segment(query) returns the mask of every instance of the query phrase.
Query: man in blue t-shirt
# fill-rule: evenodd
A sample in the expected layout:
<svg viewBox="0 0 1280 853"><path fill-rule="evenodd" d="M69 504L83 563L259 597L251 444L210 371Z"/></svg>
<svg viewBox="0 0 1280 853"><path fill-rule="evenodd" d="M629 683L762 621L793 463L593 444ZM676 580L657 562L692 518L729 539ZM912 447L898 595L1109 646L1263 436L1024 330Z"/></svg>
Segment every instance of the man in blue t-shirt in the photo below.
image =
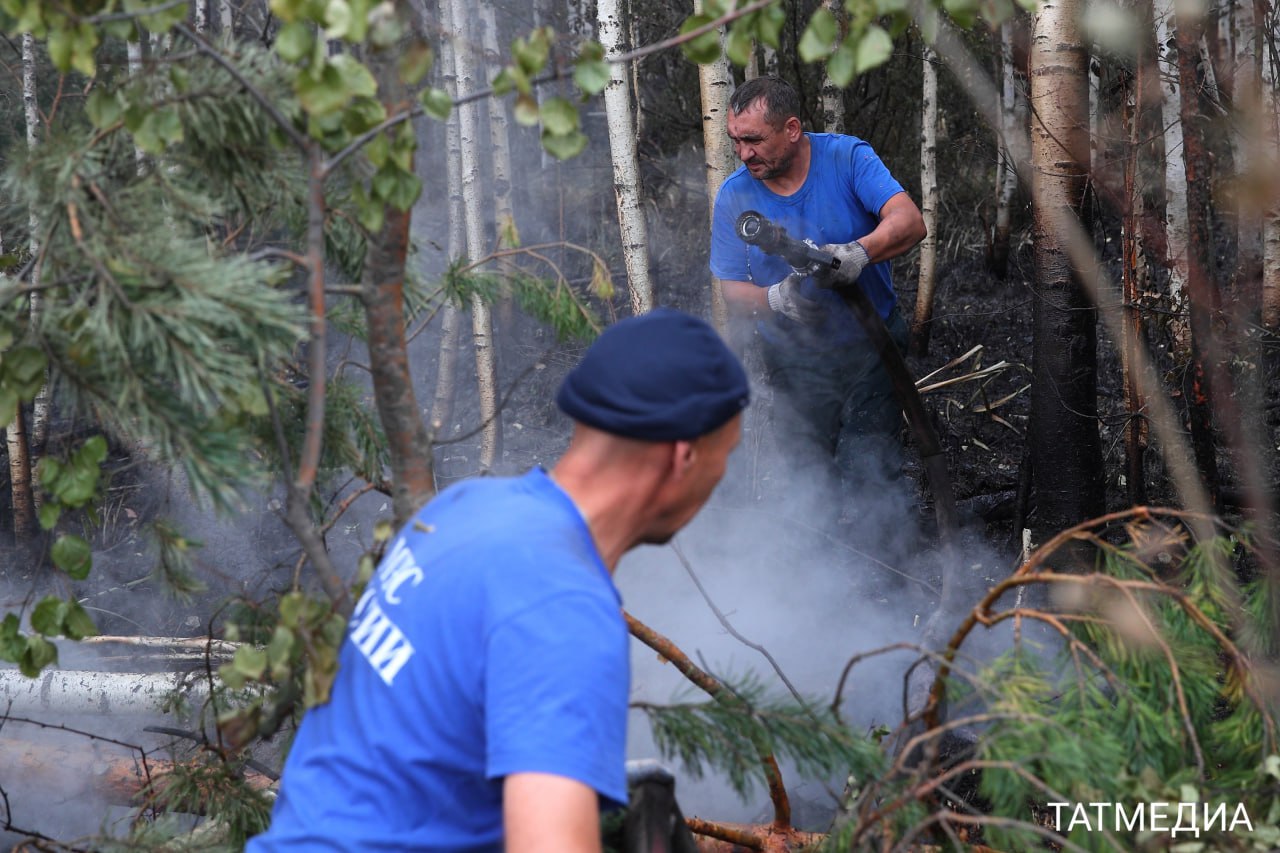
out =
<svg viewBox="0 0 1280 853"><path fill-rule="evenodd" d="M900 411L887 375L855 316L835 292L819 288L811 278L794 272L784 260L743 242L734 229L740 213L752 209L786 229L793 238L806 239L842 259L841 273L855 276L902 350L906 347L906 326L896 306L888 261L908 251L926 235L921 212L867 143L855 137L802 131L799 97L791 86L777 77L758 77L740 86L730 98L728 133L743 164L723 183L715 202L710 259L712 272L721 282L727 302L739 313L755 317L768 379L775 391L775 425L781 446L790 453L798 476L846 489L869 476L895 478L900 461Z"/></svg>
<svg viewBox="0 0 1280 853"><path fill-rule="evenodd" d="M661 309L608 327L562 384L556 403L575 423L569 447L550 473L538 468L520 478L468 480L441 493L397 534L353 613L330 702L307 712L286 763L270 829L249 842L250 851L599 851L599 808L626 802L625 741L629 687L628 636L612 574L623 553L640 544L665 542L696 514L724 473L728 455L737 443L749 386L739 362L707 323L677 311Z"/></svg>

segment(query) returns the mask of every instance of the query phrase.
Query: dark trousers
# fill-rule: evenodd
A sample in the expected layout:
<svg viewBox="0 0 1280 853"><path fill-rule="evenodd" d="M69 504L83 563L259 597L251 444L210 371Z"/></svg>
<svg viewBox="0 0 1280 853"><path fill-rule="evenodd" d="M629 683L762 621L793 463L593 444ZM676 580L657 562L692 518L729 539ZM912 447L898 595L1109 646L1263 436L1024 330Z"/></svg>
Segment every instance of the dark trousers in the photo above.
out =
<svg viewBox="0 0 1280 853"><path fill-rule="evenodd" d="M774 427L777 441L791 467L789 482L816 485L814 506L794 505L793 510L816 514L813 520L825 523L839 519L850 495L900 479L902 458L902 411L877 351L864 339L849 345L825 348L789 347L764 341L763 358L768 382L774 390ZM896 307L885 324L901 353L906 351L909 330Z"/></svg>

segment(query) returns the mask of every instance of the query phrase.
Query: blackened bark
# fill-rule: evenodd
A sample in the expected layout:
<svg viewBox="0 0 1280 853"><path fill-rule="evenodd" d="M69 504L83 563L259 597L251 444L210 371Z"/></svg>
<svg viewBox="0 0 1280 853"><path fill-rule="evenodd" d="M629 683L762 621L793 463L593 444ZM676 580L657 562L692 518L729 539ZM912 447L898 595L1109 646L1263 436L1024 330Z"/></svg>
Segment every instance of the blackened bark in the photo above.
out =
<svg viewBox="0 0 1280 853"><path fill-rule="evenodd" d="M1184 158L1187 183L1188 233L1188 258L1187 291L1190 309L1191 343L1191 363L1185 375L1184 394L1187 405L1193 451L1198 469L1214 504L1218 503L1220 488L1212 423L1212 367L1207 360L1219 357L1218 348L1214 341L1213 318L1219 307L1218 288L1209 275L1209 254L1211 250L1209 160L1199 108L1199 85L1196 66L1199 55L1198 45L1203 31L1203 20L1177 8L1177 37L1181 116L1183 128Z"/></svg>
<svg viewBox="0 0 1280 853"><path fill-rule="evenodd" d="M1101 451L1096 409L1096 315L1067 257L1065 217L1079 217L1085 208L1089 157L1087 69L1088 52L1078 32L1079 0L1046 2L1037 16L1033 35L1031 80L1033 116L1032 153L1035 188L1035 297L1033 301L1033 368L1031 452L1037 510L1033 529L1037 541L1045 541L1055 532L1102 513L1104 500Z"/></svg>

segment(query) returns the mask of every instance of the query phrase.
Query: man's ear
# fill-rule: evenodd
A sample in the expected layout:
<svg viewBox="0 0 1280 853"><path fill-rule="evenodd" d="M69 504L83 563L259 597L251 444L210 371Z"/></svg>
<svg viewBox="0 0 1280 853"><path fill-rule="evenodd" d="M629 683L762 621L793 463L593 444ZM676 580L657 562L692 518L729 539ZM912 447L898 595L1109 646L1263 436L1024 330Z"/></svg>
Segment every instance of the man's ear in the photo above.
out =
<svg viewBox="0 0 1280 853"><path fill-rule="evenodd" d="M789 138L793 140L798 139L803 131L803 125L798 117L790 116L784 123L784 128Z"/></svg>
<svg viewBox="0 0 1280 853"><path fill-rule="evenodd" d="M685 440L674 441L671 461L671 472L675 478L681 478L686 475L696 462L697 450L694 442Z"/></svg>

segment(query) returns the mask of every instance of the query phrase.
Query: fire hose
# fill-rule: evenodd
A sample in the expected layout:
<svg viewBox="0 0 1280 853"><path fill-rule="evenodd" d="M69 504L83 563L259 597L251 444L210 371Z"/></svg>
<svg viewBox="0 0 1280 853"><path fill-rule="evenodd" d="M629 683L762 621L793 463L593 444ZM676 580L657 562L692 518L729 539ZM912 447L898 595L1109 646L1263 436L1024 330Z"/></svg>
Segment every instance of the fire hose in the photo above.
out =
<svg viewBox="0 0 1280 853"><path fill-rule="evenodd" d="M936 433L926 413L916 385L902 356L878 313L856 280L840 277L840 259L807 242L791 237L783 227L770 221L756 211L745 211L736 221L736 232L741 239L768 254L781 257L796 270L810 274L819 287L836 292L858 319L885 368L916 441L921 459L934 500L934 510L940 539L944 552L944 564L941 612L946 609L953 587L950 580L958 523L955 500L946 460Z"/></svg>

